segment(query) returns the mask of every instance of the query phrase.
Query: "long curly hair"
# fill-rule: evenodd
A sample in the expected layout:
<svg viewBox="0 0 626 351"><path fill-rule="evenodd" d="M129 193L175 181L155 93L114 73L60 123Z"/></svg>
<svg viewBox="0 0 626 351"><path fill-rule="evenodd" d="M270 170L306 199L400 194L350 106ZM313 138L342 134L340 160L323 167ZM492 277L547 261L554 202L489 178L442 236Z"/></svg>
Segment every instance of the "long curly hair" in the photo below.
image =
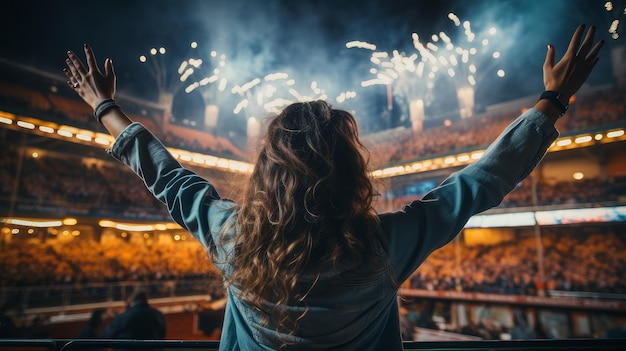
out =
<svg viewBox="0 0 626 351"><path fill-rule="evenodd" d="M264 313L266 323L272 314L277 332L295 333L298 321L306 312L296 318L289 317L286 311L287 303L293 299L303 302L306 293L295 288L302 273L313 273L334 268L342 260L368 262L365 252L368 236L373 235L378 225L378 217L372 205L376 193L368 172L368 152L359 140L357 123L354 117L346 111L335 109L323 101L290 104L270 121L259 152L255 167L243 196L236 225L235 250L231 263L233 272L226 282L241 290L240 297ZM267 311L263 304L263 300L272 301L275 307L272 311Z"/></svg>

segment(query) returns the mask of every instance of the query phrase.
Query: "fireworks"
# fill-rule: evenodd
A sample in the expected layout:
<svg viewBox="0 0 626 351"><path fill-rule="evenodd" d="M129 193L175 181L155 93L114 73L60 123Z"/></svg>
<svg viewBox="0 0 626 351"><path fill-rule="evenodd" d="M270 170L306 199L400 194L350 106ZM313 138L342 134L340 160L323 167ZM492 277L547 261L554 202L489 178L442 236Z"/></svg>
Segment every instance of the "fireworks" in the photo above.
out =
<svg viewBox="0 0 626 351"><path fill-rule="evenodd" d="M610 22L608 29L612 39L616 40L620 37L620 33L622 29L620 25L623 18L626 13L626 4L624 4L624 1L620 1L618 5L613 1L607 1L604 5L605 10Z"/></svg>
<svg viewBox="0 0 626 351"><path fill-rule="evenodd" d="M477 67L487 66L488 61L499 60L502 53L490 49L490 44L496 37L497 31L496 27L491 27L483 34L474 32L469 21L461 21L457 15L449 12L448 17L455 27L463 28L462 41L455 43L450 35L443 31L431 35L429 40L424 42L417 32L411 35L413 47L417 52L407 54L399 50L383 51L376 51L377 45L359 41L352 41L345 44L347 48L363 49L372 51L370 60L374 67L370 68L370 73L375 77L361 82L361 87L366 87L379 84L393 87L394 94L400 95L408 101L418 100L423 101L428 99L429 91L434 87L434 81L439 75L443 75L452 80L457 88L457 92L468 91L467 87L473 87L478 83L479 77L477 71ZM505 77L505 71L501 69L496 72L498 77ZM470 104L469 109L473 108L473 90ZM466 116L471 116L471 111L466 111Z"/></svg>

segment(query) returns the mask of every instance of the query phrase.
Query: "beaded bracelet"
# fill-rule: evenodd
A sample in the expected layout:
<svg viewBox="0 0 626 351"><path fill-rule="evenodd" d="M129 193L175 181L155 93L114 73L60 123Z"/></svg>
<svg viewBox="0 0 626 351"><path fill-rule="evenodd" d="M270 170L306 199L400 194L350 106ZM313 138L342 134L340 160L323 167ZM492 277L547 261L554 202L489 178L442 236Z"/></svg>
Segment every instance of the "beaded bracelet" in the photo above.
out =
<svg viewBox="0 0 626 351"><path fill-rule="evenodd" d="M101 124L101 119L104 113L108 111L113 108L119 108L119 107L115 102L113 99L104 99L97 105L94 111L94 115L97 121Z"/></svg>

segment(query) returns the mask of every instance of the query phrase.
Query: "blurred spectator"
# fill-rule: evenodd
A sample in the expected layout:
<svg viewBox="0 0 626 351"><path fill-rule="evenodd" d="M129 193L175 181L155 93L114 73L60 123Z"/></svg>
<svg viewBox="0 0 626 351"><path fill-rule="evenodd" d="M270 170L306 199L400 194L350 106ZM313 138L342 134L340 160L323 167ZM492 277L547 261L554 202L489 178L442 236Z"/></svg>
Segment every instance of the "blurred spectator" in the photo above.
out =
<svg viewBox="0 0 626 351"><path fill-rule="evenodd" d="M130 296L128 307L126 311L116 316L108 326L102 331L102 338L107 339L132 339L155 340L164 339L166 335L166 321L162 312L148 304L148 295L143 291L137 291ZM133 348L133 350L145 350L143 349Z"/></svg>
<svg viewBox="0 0 626 351"><path fill-rule="evenodd" d="M77 336L77 338L96 338L100 337L100 328L103 323L106 310L104 309L95 309L92 313L89 319L85 325L80 331Z"/></svg>

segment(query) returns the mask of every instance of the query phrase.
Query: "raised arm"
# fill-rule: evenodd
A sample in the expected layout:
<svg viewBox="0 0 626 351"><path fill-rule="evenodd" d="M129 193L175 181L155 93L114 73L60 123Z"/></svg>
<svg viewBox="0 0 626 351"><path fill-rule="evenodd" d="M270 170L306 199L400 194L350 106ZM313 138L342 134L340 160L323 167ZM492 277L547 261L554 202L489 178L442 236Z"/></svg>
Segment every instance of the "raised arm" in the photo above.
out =
<svg viewBox="0 0 626 351"><path fill-rule="evenodd" d="M582 44L580 44L586 26L582 24L575 31L571 39L567 50L561 60L555 65L556 50L553 45L549 44L547 53L543 68L543 77L545 90L557 93L558 99L556 103L550 99L540 99L534 107L548 117L554 123L564 113L558 104L562 104L566 106L571 96L575 94L586 80L599 59L597 56L604 42L601 40L594 44L593 43L596 27L592 26L588 31Z"/></svg>
<svg viewBox="0 0 626 351"><path fill-rule="evenodd" d="M123 112L119 106L114 103L114 99L116 88L116 78L111 58L106 58L104 63L105 71L103 75L97 64L95 56L92 49L85 43L84 48L86 58L87 68L74 52L68 51L66 61L67 68L63 70L68 78L67 84L88 104L92 107L94 113L99 112L97 116L101 124L116 138L131 122L127 115ZM101 110L96 111L100 107Z"/></svg>
<svg viewBox="0 0 626 351"><path fill-rule="evenodd" d="M114 101L116 86L116 78L111 59L107 58L104 63L105 73L101 72L97 65L94 53L89 46L85 45L84 49L87 61L86 67L74 52L68 51L66 60L67 68L63 70L68 78L68 85L88 104L94 109L95 116L116 139L109 152L114 157L126 165L142 179L149 190L157 199L165 203L172 218L190 233L206 247L211 247L213 239L210 235L218 233L220 226L231 213L225 210L233 208L233 202L222 200L212 184L192 171L184 168L155 136L139 123L133 123Z"/></svg>
<svg viewBox="0 0 626 351"><path fill-rule="evenodd" d="M414 201L399 212L381 215L381 226L389 238L390 254L397 280L401 282L408 278L428 255L434 250L450 242L463 228L471 216L498 205L509 192L521 181L528 176L541 160L550 145L558 135L553 123L564 113L563 106L585 81L598 60L597 55L602 45L601 41L592 46L595 28L591 27L581 46L580 42L585 28L581 26L576 29L564 57L554 65L556 51L550 44L543 69L545 90L553 92L564 100L554 101L550 98L541 98L534 106L508 126L478 161L454 173L441 184L418 201Z"/></svg>

